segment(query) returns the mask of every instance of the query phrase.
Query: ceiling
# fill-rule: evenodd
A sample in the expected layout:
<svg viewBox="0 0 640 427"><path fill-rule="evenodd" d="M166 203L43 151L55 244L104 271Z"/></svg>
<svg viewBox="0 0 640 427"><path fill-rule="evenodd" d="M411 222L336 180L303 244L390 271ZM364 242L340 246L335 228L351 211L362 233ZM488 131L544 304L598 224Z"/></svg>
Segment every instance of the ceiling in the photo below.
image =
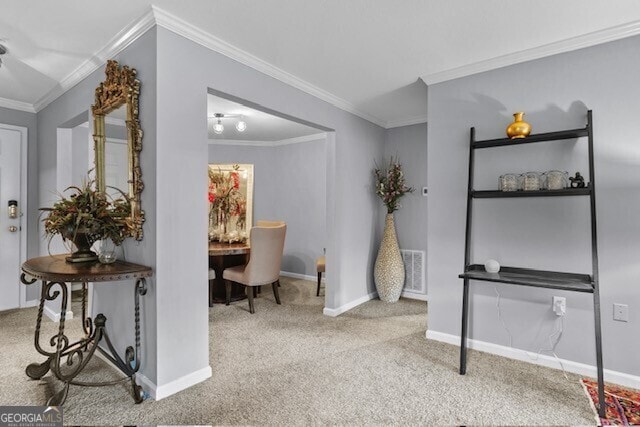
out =
<svg viewBox="0 0 640 427"><path fill-rule="evenodd" d="M320 134L324 131L301 124L253 109L232 101L209 94L207 99L208 109L209 139L221 141L262 142L269 142L282 144L294 142L301 142L308 140L307 136ZM221 119L224 129L223 134L214 134L212 127L216 120L211 118L216 113L221 113L227 115L241 115L243 120L247 125L245 132L238 132L235 127L239 118L225 118Z"/></svg>
<svg viewBox="0 0 640 427"><path fill-rule="evenodd" d="M311 1L289 0L111 0L107 2L79 0L3 0L0 9L0 40L9 50L0 73L0 105L27 110L39 110L124 47L130 34L136 34L156 23L170 29L207 35L205 45L385 127L421 122L426 119L426 88L420 77L428 84L640 33L640 2L636 0L589 0L480 0L405 0L398 2L383 0L331 0Z"/></svg>

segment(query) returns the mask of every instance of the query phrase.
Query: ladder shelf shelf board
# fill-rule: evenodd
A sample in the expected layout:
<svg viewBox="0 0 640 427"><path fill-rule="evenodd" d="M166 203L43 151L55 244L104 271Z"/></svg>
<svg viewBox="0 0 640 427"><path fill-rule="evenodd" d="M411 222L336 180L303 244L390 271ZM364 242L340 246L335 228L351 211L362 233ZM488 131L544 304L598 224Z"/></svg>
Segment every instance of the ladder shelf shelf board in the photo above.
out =
<svg viewBox="0 0 640 427"><path fill-rule="evenodd" d="M474 264L469 266L465 273L459 275L459 278L464 278L475 280L527 286L580 292L593 293L593 284L591 275L539 270L502 266L498 273L490 273L486 272L483 265Z"/></svg>
<svg viewBox="0 0 640 427"><path fill-rule="evenodd" d="M588 136L589 132L589 127L584 128L544 133L531 135L525 138L515 139L503 138L487 140L474 141L472 145L474 149L478 149L505 146L515 146L533 143L551 141L561 141L571 139L575 139Z"/></svg>
<svg viewBox="0 0 640 427"><path fill-rule="evenodd" d="M543 197L566 196L589 196L591 193L591 188L587 187L588 188L571 188L559 190L549 190L527 191L501 191L497 190L481 191L472 191L472 198L507 198L530 197Z"/></svg>
<svg viewBox="0 0 640 427"><path fill-rule="evenodd" d="M587 113L587 123L585 128L565 130L538 134L515 140L505 138L477 141L475 137L476 131L473 126L470 130L469 163L465 239L464 272L458 276L463 280L461 337L460 354L460 375L466 374L467 335L469 320L469 291L470 283L478 281L491 282L550 289L589 293L593 295L593 307L599 403L604 401L604 386L598 268L596 212L596 190L594 168L593 132L592 112L590 109ZM548 271L511 267L502 267L499 273L487 273L482 265L471 263L471 243L474 200L485 198L557 197L560 196L588 196L590 201L591 233L591 255L592 275ZM504 147L548 141L574 140L587 136L588 146L588 173L589 185L585 188L573 188L558 190L520 191L513 192L491 191L474 191L474 153L476 149L495 147ZM600 417L605 418L606 405L600 404L598 410Z"/></svg>

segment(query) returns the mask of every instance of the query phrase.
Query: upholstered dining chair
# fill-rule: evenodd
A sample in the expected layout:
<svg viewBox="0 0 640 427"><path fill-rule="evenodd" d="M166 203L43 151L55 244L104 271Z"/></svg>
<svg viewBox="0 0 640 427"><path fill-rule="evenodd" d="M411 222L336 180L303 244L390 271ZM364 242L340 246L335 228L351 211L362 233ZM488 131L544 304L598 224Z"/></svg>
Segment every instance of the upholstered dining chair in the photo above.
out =
<svg viewBox="0 0 640 427"><path fill-rule="evenodd" d="M277 227L282 225L286 225L287 224L283 221L263 220L258 220L256 224L256 226L261 227ZM260 287L256 288L258 289L254 288L254 296L261 292L261 288ZM280 287L280 283L279 280L277 286Z"/></svg>
<svg viewBox="0 0 640 427"><path fill-rule="evenodd" d="M226 305L230 304L231 282L245 286L251 315L255 313L253 288L261 286L271 284L277 304L281 304L278 289L280 272L285 239L286 231L286 224L278 226L264 227L259 226L251 228L250 235L251 251L249 261L246 265L231 267L224 270L223 274L226 290Z"/></svg>

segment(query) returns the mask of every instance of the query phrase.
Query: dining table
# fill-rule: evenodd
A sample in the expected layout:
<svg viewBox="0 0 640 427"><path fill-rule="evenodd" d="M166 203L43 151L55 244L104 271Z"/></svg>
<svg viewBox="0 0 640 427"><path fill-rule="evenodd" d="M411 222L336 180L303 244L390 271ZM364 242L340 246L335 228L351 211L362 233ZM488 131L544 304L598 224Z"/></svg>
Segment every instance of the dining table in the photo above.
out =
<svg viewBox="0 0 640 427"><path fill-rule="evenodd" d="M247 264L250 253L250 247L249 242L236 242L232 243L218 242L209 242L209 268L215 270L215 279L209 280L209 306L211 307L216 303L226 303L225 283L223 277L223 269L235 266ZM234 283L231 290L231 301L238 301L246 298L245 287Z"/></svg>

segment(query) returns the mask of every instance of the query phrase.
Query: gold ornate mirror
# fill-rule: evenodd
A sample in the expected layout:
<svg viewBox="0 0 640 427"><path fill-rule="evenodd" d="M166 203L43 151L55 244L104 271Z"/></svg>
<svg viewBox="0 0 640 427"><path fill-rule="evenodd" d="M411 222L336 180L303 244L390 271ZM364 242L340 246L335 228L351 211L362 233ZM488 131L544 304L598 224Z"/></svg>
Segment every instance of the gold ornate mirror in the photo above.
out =
<svg viewBox="0 0 640 427"><path fill-rule="evenodd" d="M139 104L140 82L136 77L136 70L126 66L120 67L116 60L108 60L106 67L106 79L95 90L95 103L92 107L94 126L96 189L112 197L121 197L123 193L130 199L131 207L130 236L142 241L143 235L144 212L141 208L140 197L144 186L141 178L140 155L142 148L142 131L139 118Z"/></svg>

